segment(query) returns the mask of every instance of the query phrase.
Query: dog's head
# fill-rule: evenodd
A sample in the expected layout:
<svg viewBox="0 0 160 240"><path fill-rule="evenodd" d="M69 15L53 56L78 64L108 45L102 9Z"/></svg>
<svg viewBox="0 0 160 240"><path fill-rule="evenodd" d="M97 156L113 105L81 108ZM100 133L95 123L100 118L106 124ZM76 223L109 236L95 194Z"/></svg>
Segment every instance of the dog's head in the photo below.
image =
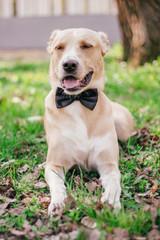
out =
<svg viewBox="0 0 160 240"><path fill-rule="evenodd" d="M51 55L50 74L50 79L52 88L58 87L62 87L68 94L77 94L87 89L96 88L101 91L104 87L105 82L104 69L103 57L109 50L109 42L107 37L105 33L92 31L93 30L79 28L81 29L69 29L61 31L60 30L56 30L52 33L48 43L48 51Z"/></svg>

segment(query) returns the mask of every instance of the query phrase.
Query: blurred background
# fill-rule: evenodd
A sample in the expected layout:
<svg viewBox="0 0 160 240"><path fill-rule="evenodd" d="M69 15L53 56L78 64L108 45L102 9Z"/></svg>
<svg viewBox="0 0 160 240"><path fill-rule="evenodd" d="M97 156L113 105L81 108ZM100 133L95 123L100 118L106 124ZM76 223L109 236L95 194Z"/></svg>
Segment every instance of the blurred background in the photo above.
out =
<svg viewBox="0 0 160 240"><path fill-rule="evenodd" d="M44 49L46 48L47 42L51 33L55 29L62 29L76 27L84 27L99 31L103 31L107 33L109 37L111 44L120 40L120 36L118 23L117 12L117 6L115 0L44 0L0 0L0 49L30 49L28 48Z"/></svg>
<svg viewBox="0 0 160 240"><path fill-rule="evenodd" d="M61 15L66 14L72 15L73 14L98 14L117 13L117 9L115 1L111 0L75 0L26 0L1 0L0 3L1 10L0 11L1 17L10 17L15 16L22 17L43 16Z"/></svg>
<svg viewBox="0 0 160 240"><path fill-rule="evenodd" d="M34 50L38 49L41 54L46 48L48 39L52 31L56 29L62 29L80 27L89 28L98 31L104 31L108 36L111 45L121 42L123 46L123 60L129 60L135 68L145 62L156 59L160 53L160 0L145 1L135 0L131 1L117 0L0 0L0 57L5 54L6 59L11 52L7 50L17 50L26 49L28 50L26 54L29 54L29 49ZM33 51L30 52L35 56Z"/></svg>

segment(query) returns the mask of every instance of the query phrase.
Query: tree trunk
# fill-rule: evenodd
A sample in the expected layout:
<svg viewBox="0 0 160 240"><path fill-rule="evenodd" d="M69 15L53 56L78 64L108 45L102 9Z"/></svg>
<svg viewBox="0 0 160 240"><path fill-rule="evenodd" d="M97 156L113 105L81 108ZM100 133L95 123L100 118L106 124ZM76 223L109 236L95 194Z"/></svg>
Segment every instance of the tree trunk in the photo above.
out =
<svg viewBox="0 0 160 240"><path fill-rule="evenodd" d="M120 25L121 25L123 43L124 53L124 61L128 60L131 62L132 66L136 67L141 64L148 61L155 59L160 55L160 0L144 0L146 1L140 0L116 0L118 8Z"/></svg>

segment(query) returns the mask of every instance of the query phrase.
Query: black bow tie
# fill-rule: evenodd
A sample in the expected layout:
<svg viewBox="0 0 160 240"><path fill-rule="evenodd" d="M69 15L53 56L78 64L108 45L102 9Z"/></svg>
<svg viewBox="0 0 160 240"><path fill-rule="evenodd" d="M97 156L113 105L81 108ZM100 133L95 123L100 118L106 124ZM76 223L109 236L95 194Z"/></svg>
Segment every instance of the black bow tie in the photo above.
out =
<svg viewBox="0 0 160 240"><path fill-rule="evenodd" d="M91 110L93 110L95 108L98 98L98 93L97 89L91 89L84 91L81 93L77 95L70 95L65 93L63 89L58 87L56 91L56 98L55 96L56 104L57 108L62 108L69 105L75 101L77 100L81 102L82 106L83 105L87 108Z"/></svg>

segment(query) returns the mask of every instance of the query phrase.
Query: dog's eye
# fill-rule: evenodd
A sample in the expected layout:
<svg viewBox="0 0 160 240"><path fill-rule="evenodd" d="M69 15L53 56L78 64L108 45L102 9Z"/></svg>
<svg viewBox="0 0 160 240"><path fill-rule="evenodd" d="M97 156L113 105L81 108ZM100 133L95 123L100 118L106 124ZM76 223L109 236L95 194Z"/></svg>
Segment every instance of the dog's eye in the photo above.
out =
<svg viewBox="0 0 160 240"><path fill-rule="evenodd" d="M65 47L60 45L55 48L58 50L63 50L64 48Z"/></svg>
<svg viewBox="0 0 160 240"><path fill-rule="evenodd" d="M92 45L86 44L84 44L80 47L83 49L87 49L92 48Z"/></svg>

